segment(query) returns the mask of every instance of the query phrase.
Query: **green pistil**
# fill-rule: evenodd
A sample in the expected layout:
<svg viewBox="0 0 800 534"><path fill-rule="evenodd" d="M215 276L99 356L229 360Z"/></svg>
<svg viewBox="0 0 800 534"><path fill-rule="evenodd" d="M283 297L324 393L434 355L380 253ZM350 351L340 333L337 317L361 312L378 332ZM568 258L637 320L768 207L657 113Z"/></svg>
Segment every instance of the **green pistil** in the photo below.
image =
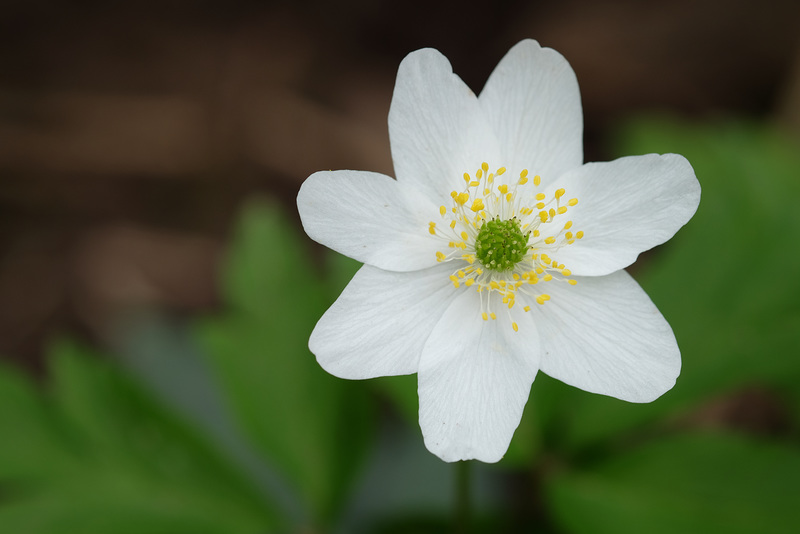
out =
<svg viewBox="0 0 800 534"><path fill-rule="evenodd" d="M510 270L523 259L528 249L528 234L522 234L518 221L514 218L507 220L500 220L496 218L483 223L476 240L475 245L476 255L479 261L488 269L501 272Z"/></svg>

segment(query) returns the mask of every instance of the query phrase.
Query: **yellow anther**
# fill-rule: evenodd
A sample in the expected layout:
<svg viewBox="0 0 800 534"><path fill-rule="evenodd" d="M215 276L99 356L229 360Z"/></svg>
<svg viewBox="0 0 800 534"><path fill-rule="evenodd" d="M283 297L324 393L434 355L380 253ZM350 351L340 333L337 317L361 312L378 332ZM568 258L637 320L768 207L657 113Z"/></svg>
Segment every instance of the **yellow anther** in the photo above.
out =
<svg viewBox="0 0 800 534"><path fill-rule="evenodd" d="M584 232L582 231L578 231L576 234L576 238L578 239L582 239L584 235Z"/></svg>
<svg viewBox="0 0 800 534"><path fill-rule="evenodd" d="M518 326L516 322L512 322L512 327L515 332L518 332Z"/></svg>
<svg viewBox="0 0 800 534"><path fill-rule="evenodd" d="M542 294L536 298L536 302L541 305L543 305L546 301L550 300L550 296L545 294Z"/></svg>
<svg viewBox="0 0 800 534"><path fill-rule="evenodd" d="M456 223L455 219L454 221L453 219L450 223L450 225L451 229L455 229Z"/></svg>
<svg viewBox="0 0 800 534"><path fill-rule="evenodd" d="M506 286L506 281L504 280L500 280L498 283L500 287L505 288Z"/></svg>
<svg viewBox="0 0 800 534"><path fill-rule="evenodd" d="M549 216L550 218L554 218L556 214L555 210L554 208L550 208L549 212Z"/></svg>
<svg viewBox="0 0 800 534"><path fill-rule="evenodd" d="M570 206L574 206L577 205L578 201L578 199L577 198L573 198L568 201L568 205Z"/></svg>
<svg viewBox="0 0 800 534"><path fill-rule="evenodd" d="M453 283L456 288L458 288L460 284L458 278L454 275L450 275L449 278Z"/></svg>
<svg viewBox="0 0 800 534"><path fill-rule="evenodd" d="M523 179L527 177L529 172L527 169L523 169L520 173L520 178Z"/></svg>
<svg viewBox="0 0 800 534"><path fill-rule="evenodd" d="M489 284L489 286L493 289L497 290L500 288L499 284L495 281L491 281Z"/></svg>
<svg viewBox="0 0 800 534"><path fill-rule="evenodd" d="M533 236L535 237L539 237L540 235L540 231L537 229L533 231Z"/></svg>
<svg viewBox="0 0 800 534"><path fill-rule="evenodd" d="M516 273L513 273L512 277L514 280L518 280L520 279L520 275Z"/></svg>
<svg viewBox="0 0 800 534"><path fill-rule="evenodd" d="M465 285L468 287L472 286L475 282L475 280L471 278L470 278L465 281Z"/></svg>
<svg viewBox="0 0 800 534"><path fill-rule="evenodd" d="M561 206L557 209L557 213L559 214L563 214L567 212L567 207L565 206Z"/></svg>
<svg viewBox="0 0 800 534"><path fill-rule="evenodd" d="M544 282L548 282L552 280L552 278L553 278L551 274L546 274L543 278L543 280Z"/></svg>
<svg viewBox="0 0 800 534"><path fill-rule="evenodd" d="M539 217L542 223L549 221L548 220L548 213L545 211L540 211L539 213Z"/></svg>
<svg viewBox="0 0 800 534"><path fill-rule="evenodd" d="M468 239L468 235L467 232L463 231L462 231L460 235L462 239L466 240Z"/></svg>
<svg viewBox="0 0 800 534"><path fill-rule="evenodd" d="M429 233L433 235L437 234L436 233L435 229L436 223L434 222L430 222L429 225Z"/></svg>
<svg viewBox="0 0 800 534"><path fill-rule="evenodd" d="M544 269L540 267L536 267L535 272L538 274L542 274L544 271Z"/></svg>
<svg viewBox="0 0 800 534"><path fill-rule="evenodd" d="M545 203L544 202L540 202L536 204L535 207L540 210L544 208L545 207Z"/></svg>
<svg viewBox="0 0 800 534"><path fill-rule="evenodd" d="M480 315L482 315L482 319L485 321L488 321L488 314L485 312L484 312Z"/></svg>
<svg viewBox="0 0 800 534"><path fill-rule="evenodd" d="M476 181L471 181L473 182L469 182L469 186L472 187L476 187L480 185L480 182Z"/></svg>
<svg viewBox="0 0 800 534"><path fill-rule="evenodd" d="M563 188L558 188L560 189L556 190L554 195L556 199L560 199L565 193L565 189Z"/></svg>
<svg viewBox="0 0 800 534"><path fill-rule="evenodd" d="M446 257L442 252L438 251L437 250L436 255L437 261L440 262L444 261L446 258Z"/></svg>
<svg viewBox="0 0 800 534"><path fill-rule="evenodd" d="M572 227L573 223L572 221L567 221L564 226L564 229L568 230L569 229Z"/></svg>
<svg viewBox="0 0 800 534"><path fill-rule="evenodd" d="M498 186L498 190L501 194L505 195L507 193L508 187L506 184L501 184L503 185Z"/></svg>
<svg viewBox="0 0 800 534"><path fill-rule="evenodd" d="M481 179L483 175L483 171L480 169L479 168L476 172L476 177L479 179Z"/></svg>
<svg viewBox="0 0 800 534"><path fill-rule="evenodd" d="M541 257L542 262L546 264L550 264L551 262L551 260L547 254L542 254Z"/></svg>
<svg viewBox="0 0 800 534"><path fill-rule="evenodd" d="M465 274L463 270L459 270L457 273L458 278L462 278L462 280L465 276Z"/></svg>
<svg viewBox="0 0 800 534"><path fill-rule="evenodd" d="M447 211L446 207L442 205L439 210L441 216L445 216L445 215Z"/></svg>
<svg viewBox="0 0 800 534"><path fill-rule="evenodd" d="M475 255L468 254L464 254L463 256L462 254L462 259L463 259L468 262L468 263L473 264L475 260Z"/></svg>
<svg viewBox="0 0 800 534"><path fill-rule="evenodd" d="M529 312L530 310L530 306L527 306L527 305L523 308L525 312Z"/></svg>
<svg viewBox="0 0 800 534"><path fill-rule="evenodd" d="M499 176L505 173L506 172L506 168L504 167L499 167L496 172L497 176Z"/></svg>
<svg viewBox="0 0 800 534"><path fill-rule="evenodd" d="M496 315L493 311L492 313L491 311L490 316L492 320L496 320Z"/></svg>
<svg viewBox="0 0 800 534"><path fill-rule="evenodd" d="M528 182L528 178L526 177L521 177L518 183L519 185L523 185L527 183Z"/></svg>
<svg viewBox="0 0 800 534"><path fill-rule="evenodd" d="M483 162L481 165L481 170L482 168L483 172L488 172L489 167L487 162Z"/></svg>
<svg viewBox="0 0 800 534"><path fill-rule="evenodd" d="M513 195L512 193L508 193L507 195L506 193L506 200L510 203L513 197Z"/></svg>
<svg viewBox="0 0 800 534"><path fill-rule="evenodd" d="M568 280L568 282L570 285L575 285L577 284L577 280L572 279Z"/></svg>
<svg viewBox="0 0 800 534"><path fill-rule="evenodd" d="M556 240L555 237L551 236L545 239L545 243L547 244L551 244L555 243Z"/></svg>
<svg viewBox="0 0 800 534"><path fill-rule="evenodd" d="M458 194L456 191L451 191L450 196L454 199L456 199Z"/></svg>
<svg viewBox="0 0 800 534"><path fill-rule="evenodd" d="M470 209L474 212L482 211L485 207L482 199L479 198L474 200L472 205Z"/></svg>
<svg viewBox="0 0 800 534"><path fill-rule="evenodd" d="M469 200L469 193L465 192L461 192L463 193L459 193L455 199L458 204L463 205Z"/></svg>
<svg viewBox="0 0 800 534"><path fill-rule="evenodd" d="M470 182L471 178L469 174L468 173L464 173L463 176L464 181L468 183Z"/></svg>
<svg viewBox="0 0 800 534"><path fill-rule="evenodd" d="M535 197L536 200L539 201L544 200L546 197L546 195L542 193L538 193Z"/></svg>
<svg viewBox="0 0 800 534"><path fill-rule="evenodd" d="M569 276L572 274L570 270L565 268L562 268L561 274L564 276Z"/></svg>
<svg viewBox="0 0 800 534"><path fill-rule="evenodd" d="M572 239L574 237L572 232L566 232L565 237L568 240Z"/></svg>
<svg viewBox="0 0 800 534"><path fill-rule="evenodd" d="M538 187L539 186L541 182L541 178L539 175L535 175L533 181L534 185Z"/></svg>

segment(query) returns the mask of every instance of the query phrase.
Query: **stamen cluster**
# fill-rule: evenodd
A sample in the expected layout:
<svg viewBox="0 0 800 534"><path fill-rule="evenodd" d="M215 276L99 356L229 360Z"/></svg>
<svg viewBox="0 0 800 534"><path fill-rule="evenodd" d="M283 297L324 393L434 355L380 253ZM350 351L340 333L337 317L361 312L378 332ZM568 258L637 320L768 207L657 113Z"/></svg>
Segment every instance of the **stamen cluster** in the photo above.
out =
<svg viewBox="0 0 800 534"><path fill-rule="evenodd" d="M481 312L483 320L496 319L491 296L496 292L509 311L514 307L517 293L521 292L533 296L538 304L542 305L551 298L548 294L539 292L533 287L541 282L560 281L574 285L577 281L569 278L572 272L549 255L583 237L583 231L572 232L572 221L567 220L563 225L555 221L578 203L577 197L564 202L565 189L557 189L550 199L543 193L534 193L542 181L538 175L529 180L527 170L522 170L518 179L511 185L499 177L505 174L506 169L501 167L491 174L485 161L472 177L468 172L463 175L465 190L451 192L452 207L440 206L440 216L448 222L444 230L433 221L429 223L429 232L447 242L447 250L436 252L437 262L455 262L461 264L449 277L455 287L474 287L481 296ZM512 321L512 328L518 331L518 325ZM526 305L524 311L531 310Z"/></svg>

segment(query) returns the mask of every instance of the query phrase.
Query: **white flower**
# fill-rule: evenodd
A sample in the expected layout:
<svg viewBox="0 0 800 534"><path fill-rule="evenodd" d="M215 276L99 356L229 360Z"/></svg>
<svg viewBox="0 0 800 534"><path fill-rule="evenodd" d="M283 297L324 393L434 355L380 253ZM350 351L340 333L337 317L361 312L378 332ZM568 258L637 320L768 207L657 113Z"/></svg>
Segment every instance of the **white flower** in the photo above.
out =
<svg viewBox="0 0 800 534"><path fill-rule="evenodd" d="M680 353L669 325L637 283L624 270L640 253L668 240L697 210L701 189L687 160L675 154L626 157L611 162L582 164L582 114L578 85L571 67L561 55L529 39L514 46L497 66L478 98L456 75L445 57L433 48L410 53L400 65L389 116L389 129L396 179L361 170L317 172L306 180L298 194L298 209L309 237L365 264L318 323L310 338L310 348L323 368L335 376L351 379L418 373L420 424L427 449L447 461L474 459L495 463L503 456L518 424L538 370L575 387L633 402L651 402L673 386L681 368Z"/></svg>

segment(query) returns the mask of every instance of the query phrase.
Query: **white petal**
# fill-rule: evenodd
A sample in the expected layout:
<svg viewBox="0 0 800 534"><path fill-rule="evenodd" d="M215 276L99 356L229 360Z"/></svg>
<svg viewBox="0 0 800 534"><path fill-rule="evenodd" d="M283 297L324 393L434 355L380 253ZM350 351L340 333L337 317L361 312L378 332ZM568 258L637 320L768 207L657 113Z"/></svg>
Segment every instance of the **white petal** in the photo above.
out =
<svg viewBox="0 0 800 534"><path fill-rule="evenodd" d="M419 376L420 423L427 449L446 461L476 459L487 462L495 462L502 458L519 423L538 367L539 349L538 335L530 314L515 308L512 317L519 325L519 332L514 332L504 309L498 310L498 320L482 321L480 314L480 304L477 292L465 289L449 306L428 338L420 361Z"/></svg>
<svg viewBox="0 0 800 534"><path fill-rule="evenodd" d="M324 171L313 174L302 185L297 198L298 208L304 229L312 239L330 248L364 263L394 271L409 271L429 267L436 264L436 251L441 249L442 242L429 233L428 222L440 220L438 207L418 197L413 198L394 179L380 174L361 171Z"/></svg>
<svg viewBox="0 0 800 534"><path fill-rule="evenodd" d="M578 277L576 286L553 282L547 283L547 292L552 298L542 306L531 305L542 343L541 371L568 384L590 392L602 394L633 402L650 402L673 387L681 367L680 353L671 328L647 295L624 270L604 277Z"/></svg>
<svg viewBox="0 0 800 534"><path fill-rule="evenodd" d="M410 54L400 63L388 120L392 154L396 176L399 182L416 188L438 205L450 201L450 191L464 188L462 177L465 172L474 173L484 160L490 162L497 156L497 145L492 133L486 125L476 96L452 70L450 63L442 54L433 49L421 49Z"/></svg>
<svg viewBox="0 0 800 534"><path fill-rule="evenodd" d="M543 184L553 183L562 173L583 163L582 133L583 121L579 89L574 72L564 57L554 50L541 47L535 40L525 40L514 46L496 67L479 97L480 104L488 121L498 138L502 159L497 165L505 165L516 177L522 169L528 169L531 175L541 174Z"/></svg>
<svg viewBox="0 0 800 534"><path fill-rule="evenodd" d="M406 273L388 272L366 265L361 268L336 301L320 320L311 335L309 346L323 369L336 376L349 379L362 379L415 373L428 335L458 291L451 283L448 277L452 272L452 266L444 264L425 270Z"/></svg>
<svg viewBox="0 0 800 534"><path fill-rule="evenodd" d="M700 198L700 186L688 161L681 156L674 154L659 155L651 154L622 158L606 163L590 163L571 171L561 178L555 186L566 190L563 200L577 198L579 203L564 216L573 221L572 231L584 230L585 237L553 254L554 258L563 263L576 275L604 275L626 267L634 262L640 253L668 240L691 218L697 209Z"/></svg>

